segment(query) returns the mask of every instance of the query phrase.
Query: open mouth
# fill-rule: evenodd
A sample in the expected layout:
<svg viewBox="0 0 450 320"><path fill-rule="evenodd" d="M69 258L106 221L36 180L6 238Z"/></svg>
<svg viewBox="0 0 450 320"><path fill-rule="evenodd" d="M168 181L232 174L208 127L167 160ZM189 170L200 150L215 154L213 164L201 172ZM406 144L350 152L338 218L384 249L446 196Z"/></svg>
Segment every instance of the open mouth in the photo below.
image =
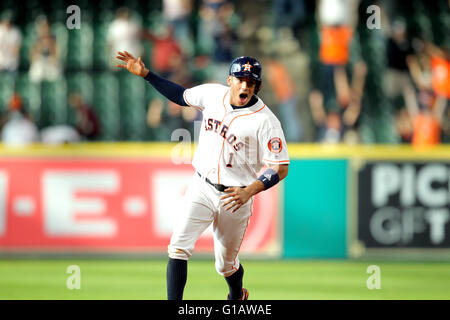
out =
<svg viewBox="0 0 450 320"><path fill-rule="evenodd" d="M239 99L242 104L245 103L248 97L248 94L244 93L240 93L242 94L239 94Z"/></svg>

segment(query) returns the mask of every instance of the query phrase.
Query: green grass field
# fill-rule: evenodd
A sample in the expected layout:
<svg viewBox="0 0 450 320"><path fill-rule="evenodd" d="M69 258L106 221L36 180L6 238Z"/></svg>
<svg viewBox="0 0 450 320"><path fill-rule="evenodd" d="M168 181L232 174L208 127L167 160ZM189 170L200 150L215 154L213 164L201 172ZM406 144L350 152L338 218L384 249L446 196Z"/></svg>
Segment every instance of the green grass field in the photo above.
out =
<svg viewBox="0 0 450 320"><path fill-rule="evenodd" d="M337 260L308 260L256 261L242 261L245 269L244 285L249 289L251 299L273 300L332 299L450 299L450 263L400 262L369 262ZM167 260L68 260L0 260L0 299L108 299L166 299L165 274ZM195 300L226 299L227 287L224 279L215 272L213 260L191 260L188 266L188 283L185 290L184 298ZM81 271L81 289L69 290L65 284L70 275L66 273L68 265L78 265ZM367 267L374 264L381 268L381 289L368 290L366 283L370 275L366 273Z"/></svg>

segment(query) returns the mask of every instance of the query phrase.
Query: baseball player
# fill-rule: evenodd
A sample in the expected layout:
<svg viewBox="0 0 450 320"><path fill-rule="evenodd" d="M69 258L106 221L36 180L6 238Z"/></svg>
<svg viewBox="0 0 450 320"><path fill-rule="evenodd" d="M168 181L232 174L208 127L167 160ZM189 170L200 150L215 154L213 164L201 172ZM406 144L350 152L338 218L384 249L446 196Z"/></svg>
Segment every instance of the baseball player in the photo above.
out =
<svg viewBox="0 0 450 320"><path fill-rule="evenodd" d="M244 270L238 258L238 254L252 211L253 196L272 187L287 176L289 159L284 133L278 119L257 95L261 87L261 63L253 57L237 57L230 65L227 86L219 84L205 84L187 89L155 74L147 69L140 58L136 59L128 51L118 52L117 58L126 63L116 65L144 78L165 97L181 106L196 108L202 112L203 117L197 149L194 156L193 165L196 171L184 196L183 211L176 221L168 250L169 258L167 268L167 292L169 300L181 300L187 278L187 262L193 252L196 240L209 225L213 225L215 260L215 266L218 273L224 276L229 288L228 300L247 300L249 294L242 284ZM260 175L257 174L265 168L267 169Z"/></svg>

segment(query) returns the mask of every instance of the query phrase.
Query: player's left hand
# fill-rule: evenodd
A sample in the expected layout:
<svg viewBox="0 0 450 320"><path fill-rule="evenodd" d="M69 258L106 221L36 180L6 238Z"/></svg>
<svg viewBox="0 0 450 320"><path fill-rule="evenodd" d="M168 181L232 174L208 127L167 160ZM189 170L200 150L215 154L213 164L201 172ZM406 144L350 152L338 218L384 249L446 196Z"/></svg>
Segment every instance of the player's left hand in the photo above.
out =
<svg viewBox="0 0 450 320"><path fill-rule="evenodd" d="M137 60L133 55L126 51L120 52L120 50L117 54L116 58L126 63L124 64L118 64L117 67L120 68L124 68L128 70L130 72L138 76L144 77L148 74L149 70L147 69L146 68L140 57Z"/></svg>
<svg viewBox="0 0 450 320"><path fill-rule="evenodd" d="M235 187L231 187L224 190L227 194L221 197L221 200L230 199L223 204L223 205L227 211L233 208L232 213L234 213L235 212L250 199L251 195L246 189L247 188Z"/></svg>

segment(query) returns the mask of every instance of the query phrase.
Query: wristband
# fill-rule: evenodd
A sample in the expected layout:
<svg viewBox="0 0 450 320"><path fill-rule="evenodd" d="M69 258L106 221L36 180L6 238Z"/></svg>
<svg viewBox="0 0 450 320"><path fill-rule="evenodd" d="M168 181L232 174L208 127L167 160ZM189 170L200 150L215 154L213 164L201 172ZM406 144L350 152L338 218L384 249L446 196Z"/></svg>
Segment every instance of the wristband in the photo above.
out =
<svg viewBox="0 0 450 320"><path fill-rule="evenodd" d="M260 181L264 184L264 190L266 190L272 187L278 183L280 181L278 173L274 170L270 168L269 168L257 179Z"/></svg>

